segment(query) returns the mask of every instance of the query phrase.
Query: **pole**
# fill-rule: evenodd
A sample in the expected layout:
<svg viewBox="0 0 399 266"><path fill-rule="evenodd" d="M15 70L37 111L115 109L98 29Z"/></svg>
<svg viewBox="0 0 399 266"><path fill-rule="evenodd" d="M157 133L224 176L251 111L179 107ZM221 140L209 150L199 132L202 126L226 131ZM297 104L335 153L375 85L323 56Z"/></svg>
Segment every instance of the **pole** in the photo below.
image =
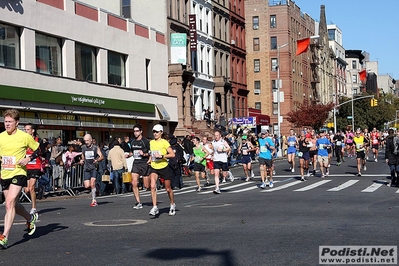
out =
<svg viewBox="0 0 399 266"><path fill-rule="evenodd" d="M280 122L280 85L280 48L282 47L278 46L277 47L277 84L277 104L278 108L277 113L278 131L278 137L282 136L281 135Z"/></svg>
<svg viewBox="0 0 399 266"><path fill-rule="evenodd" d="M336 105L335 103L333 111L334 113L334 134L338 133L337 132L336 117Z"/></svg>

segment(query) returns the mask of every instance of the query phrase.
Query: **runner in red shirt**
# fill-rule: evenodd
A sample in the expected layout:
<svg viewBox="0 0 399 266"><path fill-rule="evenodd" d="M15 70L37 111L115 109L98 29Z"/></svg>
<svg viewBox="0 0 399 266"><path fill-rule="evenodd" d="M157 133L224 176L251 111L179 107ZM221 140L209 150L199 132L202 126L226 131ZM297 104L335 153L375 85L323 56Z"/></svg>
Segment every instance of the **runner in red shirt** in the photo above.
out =
<svg viewBox="0 0 399 266"><path fill-rule="evenodd" d="M376 128L373 128L373 130L370 134L371 140L371 144L372 150L374 157L374 161L377 162L378 160L378 154L380 139L380 135Z"/></svg>

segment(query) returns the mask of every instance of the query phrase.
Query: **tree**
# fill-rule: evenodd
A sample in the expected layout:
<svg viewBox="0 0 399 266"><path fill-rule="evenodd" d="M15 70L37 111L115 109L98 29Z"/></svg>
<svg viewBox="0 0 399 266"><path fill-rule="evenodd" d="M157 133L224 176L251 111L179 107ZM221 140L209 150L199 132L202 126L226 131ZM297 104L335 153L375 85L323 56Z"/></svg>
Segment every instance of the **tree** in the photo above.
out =
<svg viewBox="0 0 399 266"><path fill-rule="evenodd" d="M314 104L310 104L300 103L296 111L292 111L287 114L288 116L287 121L293 124L297 127L305 127L303 126L311 127L314 129L318 129L322 128L328 118L330 113L334 106L333 102L326 105L320 103Z"/></svg>

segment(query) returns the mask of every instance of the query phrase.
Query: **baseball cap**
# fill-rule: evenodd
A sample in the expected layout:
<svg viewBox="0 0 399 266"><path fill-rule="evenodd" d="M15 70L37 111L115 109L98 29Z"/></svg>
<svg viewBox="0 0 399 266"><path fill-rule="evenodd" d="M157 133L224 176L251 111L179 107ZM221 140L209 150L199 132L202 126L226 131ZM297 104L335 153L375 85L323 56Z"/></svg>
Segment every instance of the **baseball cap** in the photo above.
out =
<svg viewBox="0 0 399 266"><path fill-rule="evenodd" d="M248 139L247 138L246 134L245 136L244 134L241 138L244 140Z"/></svg>
<svg viewBox="0 0 399 266"><path fill-rule="evenodd" d="M261 130L261 134L265 134L269 132L267 131L269 130L263 129Z"/></svg>
<svg viewBox="0 0 399 266"><path fill-rule="evenodd" d="M163 131L163 126L159 124L155 124L157 125L154 125L153 130L158 131Z"/></svg>

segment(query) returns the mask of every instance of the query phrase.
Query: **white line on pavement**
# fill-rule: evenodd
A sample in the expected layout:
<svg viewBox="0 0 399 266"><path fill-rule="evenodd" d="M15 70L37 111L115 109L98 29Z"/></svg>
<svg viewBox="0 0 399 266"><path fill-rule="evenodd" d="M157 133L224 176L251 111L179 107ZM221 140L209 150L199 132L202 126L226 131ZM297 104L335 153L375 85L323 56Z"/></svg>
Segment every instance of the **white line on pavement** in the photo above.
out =
<svg viewBox="0 0 399 266"><path fill-rule="evenodd" d="M302 181L300 181L296 180L298 181L294 181L290 183L288 183L284 185L279 186L275 188L272 188L267 190L263 190L260 192L271 192L284 189L288 187L296 185L300 183L302 183Z"/></svg>
<svg viewBox="0 0 399 266"><path fill-rule="evenodd" d="M326 191L339 191L344 189L350 186L351 186L359 181L360 180L350 180L336 187L332 188Z"/></svg>
<svg viewBox="0 0 399 266"><path fill-rule="evenodd" d="M383 184L374 183L365 189L360 192L373 192L382 186Z"/></svg>
<svg viewBox="0 0 399 266"><path fill-rule="evenodd" d="M295 191L305 191L315 188L331 181L332 180L321 180L323 181L319 181L315 183L304 187L300 189L294 190Z"/></svg>

